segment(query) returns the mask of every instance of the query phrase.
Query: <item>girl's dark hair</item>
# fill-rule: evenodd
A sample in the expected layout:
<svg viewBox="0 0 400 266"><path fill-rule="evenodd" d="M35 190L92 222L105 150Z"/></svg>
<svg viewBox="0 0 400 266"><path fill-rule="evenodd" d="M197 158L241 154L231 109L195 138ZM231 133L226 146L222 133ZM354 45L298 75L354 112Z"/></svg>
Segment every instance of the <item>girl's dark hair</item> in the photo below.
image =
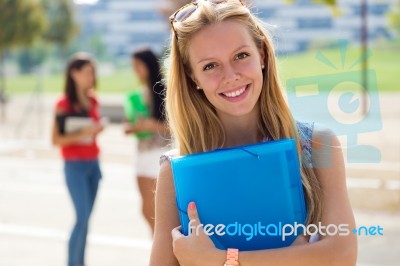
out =
<svg viewBox="0 0 400 266"><path fill-rule="evenodd" d="M164 102L165 96L165 89L164 85L162 81L162 75L159 60L155 54L149 49L137 51L131 55L131 58L139 60L144 63L147 68L149 74L148 79L148 84L151 90L152 106L152 117L160 121L165 121L165 106Z"/></svg>
<svg viewBox="0 0 400 266"><path fill-rule="evenodd" d="M81 70L85 65L89 64L94 68L95 67L94 62L90 55L89 55L85 53L77 53L72 57L68 63L66 70L66 76L65 83L64 92L72 108L77 105L79 105L78 97L77 92L77 87L75 82L71 74L72 70ZM96 75L94 70L94 87L96 87Z"/></svg>

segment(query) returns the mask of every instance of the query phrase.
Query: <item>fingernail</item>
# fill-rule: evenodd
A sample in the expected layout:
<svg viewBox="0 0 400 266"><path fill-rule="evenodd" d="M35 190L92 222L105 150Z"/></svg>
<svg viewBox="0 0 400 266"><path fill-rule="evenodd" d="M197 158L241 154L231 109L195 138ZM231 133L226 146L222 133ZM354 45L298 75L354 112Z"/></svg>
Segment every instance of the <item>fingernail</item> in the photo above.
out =
<svg viewBox="0 0 400 266"><path fill-rule="evenodd" d="M189 207L190 210L195 210L196 207L194 202L190 202Z"/></svg>

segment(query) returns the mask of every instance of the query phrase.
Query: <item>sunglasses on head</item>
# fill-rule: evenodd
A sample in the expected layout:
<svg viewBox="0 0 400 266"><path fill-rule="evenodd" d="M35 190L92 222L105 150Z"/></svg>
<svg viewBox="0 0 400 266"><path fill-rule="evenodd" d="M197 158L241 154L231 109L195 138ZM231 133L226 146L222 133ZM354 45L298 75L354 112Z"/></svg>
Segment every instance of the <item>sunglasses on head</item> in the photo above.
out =
<svg viewBox="0 0 400 266"><path fill-rule="evenodd" d="M169 18L171 26L176 36L176 31L174 25L175 22L182 22L184 21L194 13L197 9L199 2L195 1L185 5L180 8L172 14ZM209 2L215 4L225 3L230 0L202 0L201 2ZM244 4L243 0L238 0L243 6Z"/></svg>

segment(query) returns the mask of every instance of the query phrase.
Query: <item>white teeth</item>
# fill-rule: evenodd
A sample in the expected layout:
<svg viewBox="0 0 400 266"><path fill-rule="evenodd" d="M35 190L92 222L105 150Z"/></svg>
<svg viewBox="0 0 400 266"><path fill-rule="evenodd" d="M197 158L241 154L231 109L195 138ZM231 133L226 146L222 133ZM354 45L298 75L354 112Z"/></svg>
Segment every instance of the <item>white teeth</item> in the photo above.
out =
<svg viewBox="0 0 400 266"><path fill-rule="evenodd" d="M225 96L230 97L236 97L242 94L243 94L246 89L246 87L244 87L236 91L232 92L223 93Z"/></svg>

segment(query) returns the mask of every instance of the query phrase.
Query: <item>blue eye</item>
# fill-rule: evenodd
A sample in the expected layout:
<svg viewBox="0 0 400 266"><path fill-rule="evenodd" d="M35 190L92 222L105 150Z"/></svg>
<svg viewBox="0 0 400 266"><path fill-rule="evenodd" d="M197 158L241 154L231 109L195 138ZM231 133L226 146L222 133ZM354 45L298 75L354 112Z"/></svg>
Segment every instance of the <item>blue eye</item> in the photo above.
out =
<svg viewBox="0 0 400 266"><path fill-rule="evenodd" d="M243 59L249 56L249 54L244 52L240 53L236 56L235 60L236 59Z"/></svg>
<svg viewBox="0 0 400 266"><path fill-rule="evenodd" d="M216 65L213 63L209 63L211 64L207 64L203 69L203 71L209 70L213 69Z"/></svg>

